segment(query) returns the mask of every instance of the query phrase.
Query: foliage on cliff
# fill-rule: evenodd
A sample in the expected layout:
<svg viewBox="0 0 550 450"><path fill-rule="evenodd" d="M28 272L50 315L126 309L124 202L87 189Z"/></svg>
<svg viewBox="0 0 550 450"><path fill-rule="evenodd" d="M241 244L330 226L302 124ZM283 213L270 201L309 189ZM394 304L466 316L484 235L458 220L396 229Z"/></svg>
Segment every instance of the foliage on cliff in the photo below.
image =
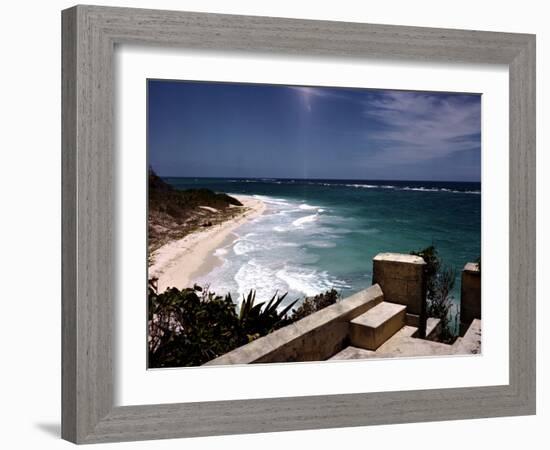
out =
<svg viewBox="0 0 550 450"><path fill-rule="evenodd" d="M149 281L148 298L148 327L149 367L153 368L170 367L197 366L291 323L338 300L338 294L333 290L306 300L308 306L289 313L297 300L278 310L285 298L286 294L280 296L276 294L267 302L256 303L256 293L251 289L238 310L229 293L223 297L197 285L192 288L180 290L172 288L162 293L158 293L155 279Z"/></svg>
<svg viewBox="0 0 550 450"><path fill-rule="evenodd" d="M177 221L182 221L199 206L205 206L217 209L224 209L232 205L237 206L242 206L242 202L224 193L217 193L205 188L197 189L177 190L157 176L153 170L149 168L148 179L149 210L163 212L171 216Z"/></svg>
<svg viewBox="0 0 550 450"><path fill-rule="evenodd" d="M163 180L150 168L148 174L148 235L149 251L151 252L168 241L180 238L203 226L210 226L228 219L237 213L232 206L242 206L242 202L224 193L217 193L208 189L197 189L177 190Z"/></svg>

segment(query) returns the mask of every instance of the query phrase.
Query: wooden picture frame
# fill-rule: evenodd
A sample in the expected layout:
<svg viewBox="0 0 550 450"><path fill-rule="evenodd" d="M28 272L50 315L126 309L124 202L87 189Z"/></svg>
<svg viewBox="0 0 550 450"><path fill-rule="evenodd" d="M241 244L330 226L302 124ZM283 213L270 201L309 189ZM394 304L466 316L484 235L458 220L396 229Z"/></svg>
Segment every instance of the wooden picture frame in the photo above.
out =
<svg viewBox="0 0 550 450"><path fill-rule="evenodd" d="M535 414L535 41L534 35L318 21L89 6L76 6L62 12L62 176L62 328L62 437L76 443L87 443L358 426L380 424ZM504 64L509 67L510 105L509 113L510 173L509 385L496 386L245 400L114 407L112 361L114 282L113 239L114 222L113 53L116 45L125 43L203 49L252 51L273 54L327 55L335 57L408 59L420 61Z"/></svg>

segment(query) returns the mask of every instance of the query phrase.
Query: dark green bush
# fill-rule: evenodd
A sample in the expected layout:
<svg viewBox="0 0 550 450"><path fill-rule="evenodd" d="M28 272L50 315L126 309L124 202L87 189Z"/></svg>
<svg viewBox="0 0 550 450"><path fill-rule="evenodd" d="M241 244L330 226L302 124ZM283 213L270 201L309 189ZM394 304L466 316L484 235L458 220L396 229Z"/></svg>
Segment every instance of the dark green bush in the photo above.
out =
<svg viewBox="0 0 550 450"><path fill-rule="evenodd" d="M234 304L229 296L222 297L201 289L198 285L191 289L180 290L173 288L167 290L161 294L157 293L156 286L153 281L149 287L149 315L148 319L149 331L149 368L191 366L199 365L245 343L246 339L241 330Z"/></svg>
<svg viewBox="0 0 550 450"><path fill-rule="evenodd" d="M412 251L411 254L422 257L426 263L425 271L426 279L427 297L429 300L433 298L437 295L437 281L438 275L441 269L441 263L436 247L432 245L430 246L418 251Z"/></svg>
<svg viewBox="0 0 550 450"><path fill-rule="evenodd" d="M339 300L340 296L338 292L334 289L314 296L306 298L300 306L292 312L291 321L299 320L309 315L335 303Z"/></svg>
<svg viewBox="0 0 550 450"><path fill-rule="evenodd" d="M291 303L279 312L278 308L287 295L273 296L267 304L255 303L256 291L251 291L243 300L238 314L234 301L229 294L223 297L199 286L180 290L172 287L159 295L155 280L151 280L149 284L148 301L148 324L149 368L192 366L200 365L268 333L288 323L287 313L297 301Z"/></svg>
<svg viewBox="0 0 550 450"><path fill-rule="evenodd" d="M265 335L289 323L287 314L298 300L293 301L280 312L277 309L287 295L278 296L277 292L264 307L264 302L255 304L256 292L252 289L246 298L243 298L239 311L239 321L241 329L246 333L249 342L259 337Z"/></svg>
<svg viewBox="0 0 550 450"><path fill-rule="evenodd" d="M149 206L150 209L162 211L176 218L185 217L198 206L209 206L218 209L225 209L231 205L238 206L243 206L240 201L224 193L218 193L205 188L180 190L176 190L172 186L165 182L150 168L148 174L148 184Z"/></svg>
<svg viewBox="0 0 550 450"><path fill-rule="evenodd" d="M444 342L451 342L454 338L454 334L451 329L449 315L453 301L453 297L451 293L455 285L456 273L455 269L443 265L436 248L433 245L419 251L412 252L410 253L422 257L426 263L425 272L426 276L427 304L426 312L428 317L440 318L442 328L440 340Z"/></svg>

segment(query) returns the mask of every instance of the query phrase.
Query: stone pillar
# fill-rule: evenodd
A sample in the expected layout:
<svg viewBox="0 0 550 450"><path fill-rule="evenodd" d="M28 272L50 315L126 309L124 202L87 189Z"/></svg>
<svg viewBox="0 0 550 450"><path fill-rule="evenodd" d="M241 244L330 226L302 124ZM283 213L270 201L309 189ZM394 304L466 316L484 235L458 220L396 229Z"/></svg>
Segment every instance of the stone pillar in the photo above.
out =
<svg viewBox="0 0 550 450"><path fill-rule="evenodd" d="M462 272L461 283L460 317L462 328L469 326L474 319L481 319L481 272L478 264L469 262L465 265Z"/></svg>
<svg viewBox="0 0 550 450"><path fill-rule="evenodd" d="M423 258L414 255L393 253L379 253L373 260L373 284L379 283L384 295L384 300L389 302L396 303L407 306L407 314L420 315L425 310L426 288L424 269L426 264Z"/></svg>

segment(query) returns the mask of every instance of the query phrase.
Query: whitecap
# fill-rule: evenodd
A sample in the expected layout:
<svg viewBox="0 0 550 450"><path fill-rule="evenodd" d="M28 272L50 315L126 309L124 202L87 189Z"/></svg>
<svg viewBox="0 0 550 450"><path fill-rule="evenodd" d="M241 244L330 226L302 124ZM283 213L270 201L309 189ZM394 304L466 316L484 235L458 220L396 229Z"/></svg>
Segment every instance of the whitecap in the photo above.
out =
<svg viewBox="0 0 550 450"><path fill-rule="evenodd" d="M347 184L344 186L348 187L361 188L375 188L380 187L376 185L360 184Z"/></svg>
<svg viewBox="0 0 550 450"><path fill-rule="evenodd" d="M440 190L433 188L415 187L405 187L401 190L409 191L428 192L436 192Z"/></svg>
<svg viewBox="0 0 550 450"><path fill-rule="evenodd" d="M239 240L233 245L233 250L236 255L244 255L249 253L252 252L257 249L256 245L250 241L244 240Z"/></svg>
<svg viewBox="0 0 550 450"><path fill-rule="evenodd" d="M459 194L481 194L481 192L479 191L469 191L453 190L446 188L438 188L416 187L408 187L408 186L403 188L400 190L406 191L429 192L441 192Z"/></svg>
<svg viewBox="0 0 550 450"><path fill-rule="evenodd" d="M298 207L302 210L313 210L318 209L318 206L312 206L306 203L303 203Z"/></svg>
<svg viewBox="0 0 550 450"><path fill-rule="evenodd" d="M277 270L276 277L283 281L288 285L289 289L303 294L307 296L313 296L331 289L334 288L349 288L349 286L344 282L330 276L326 271L320 272L313 269L308 269L296 267L286 266L278 271Z"/></svg>
<svg viewBox="0 0 550 450"><path fill-rule="evenodd" d="M279 206L288 206L289 204L287 200L281 198L277 198L261 195L256 195L253 195L253 197L258 199L264 202L264 203Z"/></svg>
<svg viewBox="0 0 550 450"><path fill-rule="evenodd" d="M291 272L286 267L276 272L276 277L283 281L288 285L289 289L305 294L307 296L313 296L321 292L322 288L318 286L320 280L317 277L317 285L316 282L315 271L307 272L295 270Z"/></svg>
<svg viewBox="0 0 550 450"><path fill-rule="evenodd" d="M309 223L315 222L318 218L318 214L314 214L314 215L305 216L295 220L292 223L294 226L299 227Z"/></svg>
<svg viewBox="0 0 550 450"><path fill-rule="evenodd" d="M336 247L336 243L334 242L323 240L319 240L315 241L310 241L308 244L309 246L317 248L332 248Z"/></svg>
<svg viewBox="0 0 550 450"><path fill-rule="evenodd" d="M246 296L253 288L256 292L257 303L261 301L265 301L272 297L278 290L280 294L285 290L285 286L276 280L273 271L252 259L241 266L233 277L238 286L238 304L242 301L243 295Z"/></svg>

